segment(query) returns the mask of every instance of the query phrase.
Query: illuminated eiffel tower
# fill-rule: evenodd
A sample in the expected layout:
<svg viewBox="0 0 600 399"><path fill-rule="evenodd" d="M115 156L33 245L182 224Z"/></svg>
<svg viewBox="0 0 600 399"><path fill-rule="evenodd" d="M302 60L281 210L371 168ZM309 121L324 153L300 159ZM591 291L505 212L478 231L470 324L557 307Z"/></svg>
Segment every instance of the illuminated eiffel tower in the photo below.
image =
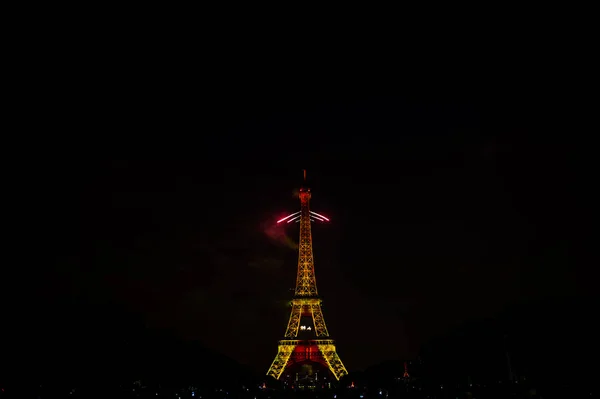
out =
<svg viewBox="0 0 600 399"><path fill-rule="evenodd" d="M338 380L348 373L336 351L335 341L330 338L323 316L320 298L317 291L312 244L311 222L316 221L326 222L330 219L309 209L309 202L311 198L311 193L309 188L303 186L300 190L299 195L302 210L276 222L283 223L300 222L300 234L298 264L295 294L291 303L291 312L284 338L279 341L278 352L266 375L279 379L284 370L312 363L317 363L330 370L334 377ZM306 171L304 171L304 181L306 185Z"/></svg>

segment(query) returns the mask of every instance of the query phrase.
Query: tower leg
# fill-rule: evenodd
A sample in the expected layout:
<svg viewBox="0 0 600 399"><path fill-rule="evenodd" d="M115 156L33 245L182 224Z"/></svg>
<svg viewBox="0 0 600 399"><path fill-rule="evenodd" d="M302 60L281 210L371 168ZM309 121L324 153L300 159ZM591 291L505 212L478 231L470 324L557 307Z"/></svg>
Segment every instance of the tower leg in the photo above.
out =
<svg viewBox="0 0 600 399"><path fill-rule="evenodd" d="M315 332L317 337L328 337L329 335L323 316L320 303L314 303L310 305L311 307L311 312L313 317L313 321L315 328Z"/></svg>
<svg viewBox="0 0 600 399"><path fill-rule="evenodd" d="M299 326L301 318L302 306L301 304L293 303L289 321L288 324L285 335L286 338L293 338L297 337L298 333Z"/></svg>
<svg viewBox="0 0 600 399"><path fill-rule="evenodd" d="M319 345L319 349L327 362L330 369L334 376L338 380L344 375L348 374L348 372L337 354L334 344L326 344L322 345Z"/></svg>
<svg viewBox="0 0 600 399"><path fill-rule="evenodd" d="M279 379L287 364L289 360L291 355L295 348L295 345L281 345L280 343L279 347L278 352L267 373L267 375L274 377L275 379Z"/></svg>

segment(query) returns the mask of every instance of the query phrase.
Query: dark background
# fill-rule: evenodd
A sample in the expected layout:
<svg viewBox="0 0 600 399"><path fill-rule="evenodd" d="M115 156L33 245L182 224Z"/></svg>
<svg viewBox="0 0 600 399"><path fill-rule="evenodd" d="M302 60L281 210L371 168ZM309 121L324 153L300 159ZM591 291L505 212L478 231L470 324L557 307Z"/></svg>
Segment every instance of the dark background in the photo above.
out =
<svg viewBox="0 0 600 399"><path fill-rule="evenodd" d="M337 340L339 353L349 369L358 370L387 359L415 358L424 344L473 318L494 318L509 309L538 304L547 310L565 302L571 323L588 323L595 299L595 260L583 249L591 234L591 204L586 187L591 161L568 127L575 110L550 86L505 78L487 86L463 80L442 87L425 73L378 80L351 73L305 75L236 74L236 68L197 74L162 73L100 65L91 70L78 69L67 85L46 82L35 102L44 105L26 119L9 165L11 234L15 256L6 257L2 285L6 354L25 363L34 358L100 352L107 346L125 351L141 331L193 341L263 373L268 368L287 322L292 287L295 281L297 226L274 227L275 220L299 209L295 194L305 168L313 191L312 209L330 217L332 223L313 226L317 280L330 333Z"/></svg>

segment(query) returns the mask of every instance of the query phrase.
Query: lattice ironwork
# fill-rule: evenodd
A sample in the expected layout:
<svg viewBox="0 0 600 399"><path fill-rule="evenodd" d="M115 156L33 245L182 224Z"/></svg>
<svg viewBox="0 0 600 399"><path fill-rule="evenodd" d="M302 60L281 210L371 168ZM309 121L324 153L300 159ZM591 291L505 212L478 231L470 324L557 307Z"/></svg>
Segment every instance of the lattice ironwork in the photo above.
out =
<svg viewBox="0 0 600 399"><path fill-rule="evenodd" d="M323 356L327 362L331 371L337 380L348 373L345 367L341 361L336 351L335 345L332 343L328 343L330 344L319 345L319 349Z"/></svg>
<svg viewBox="0 0 600 399"><path fill-rule="evenodd" d="M279 347L278 352L267 374L279 379L285 369L296 362L309 361L318 361L326 365L337 380L348 373L337 353L334 341L330 339L321 308L321 300L318 296L314 267L311 228L311 220L315 219L323 221L329 221L325 216L310 211L309 204L311 197L310 188L301 188L299 196L301 204L301 211L277 221L289 223L298 220L300 224L300 233L298 265L295 294L291 304L291 312L284 340L279 341Z"/></svg>
<svg viewBox="0 0 600 399"><path fill-rule="evenodd" d="M290 359L290 357L294 350L296 345L292 344L279 344L278 352L267 373L267 375L274 377L275 379L279 379L282 373L285 369Z"/></svg>
<svg viewBox="0 0 600 399"><path fill-rule="evenodd" d="M300 303L292 303L292 308L288 324L285 335L286 338L294 338L298 336L298 332L299 328L303 305Z"/></svg>
<svg viewBox="0 0 600 399"><path fill-rule="evenodd" d="M306 189L302 188L299 195L301 203L300 224L300 232L298 266L295 296L318 296L314 267L314 260L313 256L310 213L309 204L311 196L310 189Z"/></svg>
<svg viewBox="0 0 600 399"><path fill-rule="evenodd" d="M314 324L316 336L319 337L328 337L329 335L324 319L321 308L321 303L311 304L310 306Z"/></svg>

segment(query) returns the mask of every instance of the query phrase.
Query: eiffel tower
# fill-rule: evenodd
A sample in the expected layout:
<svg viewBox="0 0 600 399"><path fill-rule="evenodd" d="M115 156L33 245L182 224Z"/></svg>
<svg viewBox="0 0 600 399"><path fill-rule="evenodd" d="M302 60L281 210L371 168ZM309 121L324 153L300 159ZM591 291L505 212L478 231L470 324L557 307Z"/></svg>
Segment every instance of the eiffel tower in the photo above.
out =
<svg viewBox="0 0 600 399"><path fill-rule="evenodd" d="M300 234L297 276L295 293L291 303L291 313L284 337L278 344L278 352L267 373L276 379L280 378L284 370L315 363L319 364L330 371L337 380L348 373L336 351L335 341L331 339L324 320L321 305L322 301L318 295L315 276L311 229L311 222L317 221L324 222L330 221L326 217L310 210L309 205L311 197L311 190L304 186L300 189L299 196L302 210L278 221L277 223L287 223L296 222L300 223ZM304 182L306 185L306 171L304 171Z"/></svg>

